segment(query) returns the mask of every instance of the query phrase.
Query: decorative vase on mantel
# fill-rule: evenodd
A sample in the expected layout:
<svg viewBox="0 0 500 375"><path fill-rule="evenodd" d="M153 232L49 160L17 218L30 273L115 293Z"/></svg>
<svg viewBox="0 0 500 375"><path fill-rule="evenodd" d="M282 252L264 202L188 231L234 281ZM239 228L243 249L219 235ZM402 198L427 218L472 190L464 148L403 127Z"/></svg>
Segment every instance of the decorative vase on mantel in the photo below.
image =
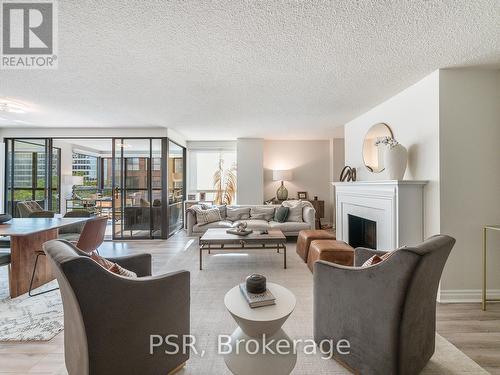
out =
<svg viewBox="0 0 500 375"><path fill-rule="evenodd" d="M408 153L407 149L396 141L392 140L387 146L384 153L384 162L385 168L387 172L388 179L393 180L402 180L404 176L406 170L408 158Z"/></svg>

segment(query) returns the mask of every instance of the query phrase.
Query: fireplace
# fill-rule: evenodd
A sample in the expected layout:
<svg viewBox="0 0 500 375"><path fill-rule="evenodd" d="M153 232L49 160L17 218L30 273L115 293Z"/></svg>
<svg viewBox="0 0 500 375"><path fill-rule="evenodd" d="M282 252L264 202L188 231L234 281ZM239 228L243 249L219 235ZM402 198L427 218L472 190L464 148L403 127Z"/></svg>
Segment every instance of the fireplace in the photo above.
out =
<svg viewBox="0 0 500 375"><path fill-rule="evenodd" d="M377 249L377 243L376 228L377 222L357 216L348 214L348 239L349 245L355 248L358 247L364 247L373 249Z"/></svg>

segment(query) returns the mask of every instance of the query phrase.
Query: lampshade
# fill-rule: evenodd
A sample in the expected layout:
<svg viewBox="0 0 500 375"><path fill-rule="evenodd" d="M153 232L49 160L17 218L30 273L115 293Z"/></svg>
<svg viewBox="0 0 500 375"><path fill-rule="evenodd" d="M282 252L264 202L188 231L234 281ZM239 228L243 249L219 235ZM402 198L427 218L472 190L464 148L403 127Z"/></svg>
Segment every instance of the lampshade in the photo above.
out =
<svg viewBox="0 0 500 375"><path fill-rule="evenodd" d="M273 180L276 181L288 181L292 180L292 171L290 170L274 170L273 173Z"/></svg>

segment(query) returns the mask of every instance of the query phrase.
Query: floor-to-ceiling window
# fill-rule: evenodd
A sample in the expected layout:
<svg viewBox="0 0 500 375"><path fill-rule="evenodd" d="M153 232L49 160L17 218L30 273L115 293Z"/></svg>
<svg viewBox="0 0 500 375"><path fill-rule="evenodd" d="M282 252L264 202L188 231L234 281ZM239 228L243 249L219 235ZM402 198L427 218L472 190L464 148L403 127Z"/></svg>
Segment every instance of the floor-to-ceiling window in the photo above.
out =
<svg viewBox="0 0 500 375"><path fill-rule="evenodd" d="M167 139L153 138L115 138L114 143L112 176L113 194L113 238L120 239L166 238L183 227L183 213L182 206L185 198L184 179L184 148Z"/></svg>
<svg viewBox="0 0 500 375"><path fill-rule="evenodd" d="M60 209L60 161L61 149L52 146L50 139L6 139L5 198L7 211L15 217L19 216L17 209L17 203L21 201L32 200L37 202L43 209L58 212Z"/></svg>
<svg viewBox="0 0 500 375"><path fill-rule="evenodd" d="M185 153L184 148L174 142L170 141L168 143L168 194L169 215L168 228L169 234L175 233L175 232L183 227L183 204L185 193Z"/></svg>
<svg viewBox="0 0 500 375"><path fill-rule="evenodd" d="M134 239L165 238L174 233L183 226L183 212L182 207L185 197L184 168L185 152L184 148L166 138L75 138L41 139L6 139L6 192L5 197L9 211L16 215L16 206L18 201L35 200L45 209L50 209L63 213L77 209L91 210L95 215L105 215L109 217L109 237L115 239Z"/></svg>
<svg viewBox="0 0 500 375"><path fill-rule="evenodd" d="M236 150L234 146L225 144L219 145L209 142L192 142L188 145L189 163L188 194L192 194L198 199L205 195L205 200L219 204L235 204L237 198L236 179L237 179Z"/></svg>

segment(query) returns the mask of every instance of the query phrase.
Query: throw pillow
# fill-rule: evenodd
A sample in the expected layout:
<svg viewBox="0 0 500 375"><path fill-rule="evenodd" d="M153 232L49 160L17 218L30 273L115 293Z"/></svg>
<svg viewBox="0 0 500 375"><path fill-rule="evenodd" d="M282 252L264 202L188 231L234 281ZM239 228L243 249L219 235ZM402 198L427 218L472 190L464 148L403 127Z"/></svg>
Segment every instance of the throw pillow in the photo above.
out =
<svg viewBox="0 0 500 375"><path fill-rule="evenodd" d="M137 278L137 274L129 270L122 267L116 263L113 263L112 267L108 270L110 271L121 276L123 276L133 278Z"/></svg>
<svg viewBox="0 0 500 375"><path fill-rule="evenodd" d="M310 202L306 202L294 200L289 200L291 201L283 201L282 205L289 208L289 211L287 219L288 222L303 222L303 208L305 204Z"/></svg>
<svg viewBox="0 0 500 375"><path fill-rule="evenodd" d="M94 252L92 252L90 257L95 261L102 267L111 272L122 276L136 278L137 274L133 272L122 267L116 263L110 261L105 258L102 257Z"/></svg>
<svg viewBox="0 0 500 375"><path fill-rule="evenodd" d="M220 221L222 220L219 209L215 207L216 208L211 208L199 210L196 210L196 214L197 222L198 225L205 225L214 222Z"/></svg>
<svg viewBox="0 0 500 375"><path fill-rule="evenodd" d="M227 207L227 220L231 221L244 220L249 219L250 217L250 208L248 207Z"/></svg>
<svg viewBox="0 0 500 375"><path fill-rule="evenodd" d="M286 221L289 213L289 209L288 207L280 206L275 210L274 221L282 223Z"/></svg>
<svg viewBox="0 0 500 375"><path fill-rule="evenodd" d="M250 212L250 219L257 219L269 221L273 219L275 211L275 207L251 207Z"/></svg>
<svg viewBox="0 0 500 375"><path fill-rule="evenodd" d="M379 263L387 259L392 253L393 252L389 252L382 255L383 256L375 255L371 257L366 261L365 261L361 267L368 267Z"/></svg>

